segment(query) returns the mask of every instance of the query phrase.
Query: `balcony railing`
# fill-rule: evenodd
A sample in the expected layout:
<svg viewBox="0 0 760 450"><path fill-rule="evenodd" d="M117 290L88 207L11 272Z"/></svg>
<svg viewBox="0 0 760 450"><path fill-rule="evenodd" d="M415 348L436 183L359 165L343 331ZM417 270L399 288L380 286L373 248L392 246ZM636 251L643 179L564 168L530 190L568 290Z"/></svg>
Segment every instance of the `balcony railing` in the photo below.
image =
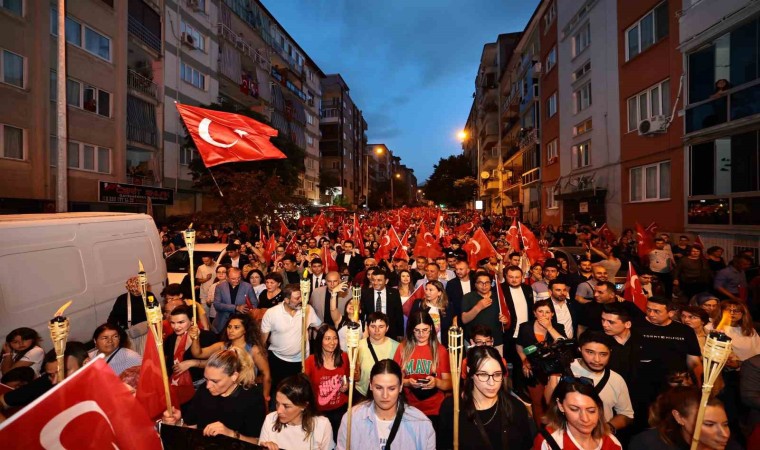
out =
<svg viewBox="0 0 760 450"><path fill-rule="evenodd" d="M137 19L129 15L128 20L128 31L144 43L150 48L155 50L160 53L161 51L161 37L156 35L146 27Z"/></svg>
<svg viewBox="0 0 760 450"><path fill-rule="evenodd" d="M222 23L217 23L217 30L218 34L230 42L245 55L255 61L259 66L268 71L270 70L271 64L269 60L260 50L253 47L231 29Z"/></svg>
<svg viewBox="0 0 760 450"><path fill-rule="evenodd" d="M158 85L151 80L139 74L132 69L128 69L127 79L129 88L141 93L154 99L158 100L160 96Z"/></svg>
<svg viewBox="0 0 760 450"><path fill-rule="evenodd" d="M156 131L127 123L127 139L131 141L155 147L157 146L157 135Z"/></svg>

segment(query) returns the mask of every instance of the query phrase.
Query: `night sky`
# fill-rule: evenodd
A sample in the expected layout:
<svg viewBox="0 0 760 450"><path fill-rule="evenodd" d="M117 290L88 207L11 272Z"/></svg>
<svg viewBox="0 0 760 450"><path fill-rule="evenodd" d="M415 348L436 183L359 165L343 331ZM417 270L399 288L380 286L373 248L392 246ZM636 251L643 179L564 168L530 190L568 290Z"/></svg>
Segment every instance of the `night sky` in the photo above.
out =
<svg viewBox="0 0 760 450"><path fill-rule="evenodd" d="M439 159L462 151L456 133L464 127L471 106L475 78L483 45L496 40L498 34L523 30L539 0L262 0L265 6L326 74L340 73L349 85L351 97L363 113L368 125L369 143L384 143L412 169L421 184L432 172L432 167Z"/></svg>

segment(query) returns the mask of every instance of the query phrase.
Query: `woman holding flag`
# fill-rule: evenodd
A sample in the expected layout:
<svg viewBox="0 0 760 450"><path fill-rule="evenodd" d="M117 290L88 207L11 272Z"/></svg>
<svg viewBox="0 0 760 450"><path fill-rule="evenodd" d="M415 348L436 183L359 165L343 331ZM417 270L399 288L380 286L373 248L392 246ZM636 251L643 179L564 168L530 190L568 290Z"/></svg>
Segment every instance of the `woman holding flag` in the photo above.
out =
<svg viewBox="0 0 760 450"><path fill-rule="evenodd" d="M206 359L218 351L233 348L237 348L249 354L253 361L254 379L260 375L263 385L262 395L268 404L270 400L271 382L271 375L265 349L261 342L261 337L259 329L254 320L248 314L235 313L230 317L225 328L226 332L222 334L222 340L207 347L202 347L199 338L199 329L194 326L189 329L189 336L192 340L191 351L194 358L201 359Z"/></svg>
<svg viewBox="0 0 760 450"><path fill-rule="evenodd" d="M196 382L203 379L203 369L205 361L193 358L191 347L193 341L188 332L192 325L192 307L185 305L179 305L170 312L169 322L173 331L164 341L163 348L167 370L174 382L179 386L191 386ZM201 329L198 339L202 347L212 346L217 339L213 332ZM191 388L188 397L179 399L182 404L191 397L194 392Z"/></svg>

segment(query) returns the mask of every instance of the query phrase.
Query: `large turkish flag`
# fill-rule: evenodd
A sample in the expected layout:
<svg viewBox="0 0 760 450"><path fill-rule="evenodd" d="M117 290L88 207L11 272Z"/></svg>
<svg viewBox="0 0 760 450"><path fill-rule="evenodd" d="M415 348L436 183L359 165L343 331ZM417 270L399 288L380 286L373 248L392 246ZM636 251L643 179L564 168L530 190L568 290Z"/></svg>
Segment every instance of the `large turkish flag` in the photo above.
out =
<svg viewBox="0 0 760 450"><path fill-rule="evenodd" d="M461 247L467 252L470 267L478 267L478 261L497 255L496 251L489 239L481 227L478 227L471 238Z"/></svg>
<svg viewBox="0 0 760 450"><path fill-rule="evenodd" d="M176 106L195 144L206 167L211 167L222 163L276 159L285 159L286 155L271 143L269 139L278 135L278 131L271 127L246 116L185 105L177 103Z"/></svg>
<svg viewBox="0 0 760 450"><path fill-rule="evenodd" d="M162 449L160 439L145 411L137 402L125 384L121 382L101 356L76 372L51 390L0 425L0 441L2 448L31 450L44 449L106 449L111 448L143 450Z"/></svg>

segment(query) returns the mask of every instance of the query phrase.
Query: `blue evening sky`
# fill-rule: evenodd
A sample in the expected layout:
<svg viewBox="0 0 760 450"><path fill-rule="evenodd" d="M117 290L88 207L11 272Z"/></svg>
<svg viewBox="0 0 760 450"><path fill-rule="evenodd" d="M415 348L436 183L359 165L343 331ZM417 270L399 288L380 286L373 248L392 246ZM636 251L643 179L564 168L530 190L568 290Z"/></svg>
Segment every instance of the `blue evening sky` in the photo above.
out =
<svg viewBox="0 0 760 450"><path fill-rule="evenodd" d="M462 151L456 133L464 127L471 105L475 78L483 45L496 40L498 34L523 30L539 0L263 0L264 4L290 34L326 74L340 73L349 86L352 99L362 111L368 124L369 143L384 143L408 166L414 169L419 183L423 182L432 172L432 167L439 159Z"/></svg>

